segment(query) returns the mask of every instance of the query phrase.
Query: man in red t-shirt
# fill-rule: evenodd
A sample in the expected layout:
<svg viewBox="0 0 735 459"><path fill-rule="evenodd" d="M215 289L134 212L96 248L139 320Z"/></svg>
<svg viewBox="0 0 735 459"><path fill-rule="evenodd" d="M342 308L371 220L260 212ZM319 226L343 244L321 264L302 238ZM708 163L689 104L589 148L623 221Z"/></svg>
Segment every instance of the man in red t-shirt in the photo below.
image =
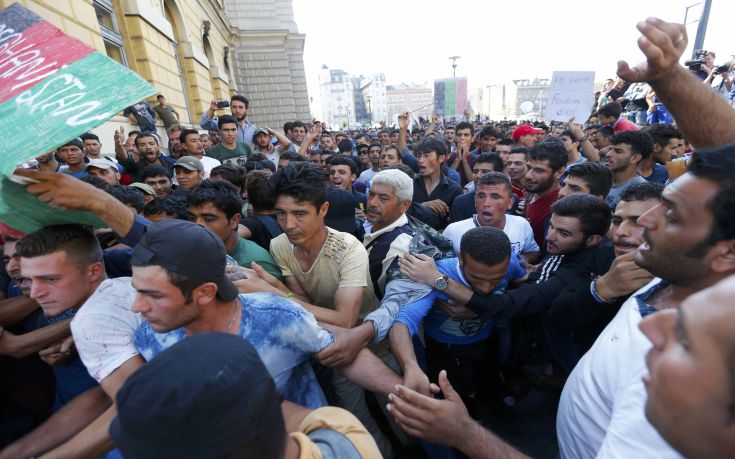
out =
<svg viewBox="0 0 735 459"><path fill-rule="evenodd" d="M528 156L527 171L525 179L525 187L529 197L525 210L526 217L529 221L533 230L534 238L541 249L545 252L545 231L546 223L551 213L551 206L557 199L560 185L559 181L565 170L567 162L567 155L562 143L555 139L549 139L534 146Z"/></svg>
<svg viewBox="0 0 735 459"><path fill-rule="evenodd" d="M618 102L612 102L601 106L597 113L600 124L612 126L615 133L631 130L639 130L640 128L634 123L626 119L621 117L622 107Z"/></svg>

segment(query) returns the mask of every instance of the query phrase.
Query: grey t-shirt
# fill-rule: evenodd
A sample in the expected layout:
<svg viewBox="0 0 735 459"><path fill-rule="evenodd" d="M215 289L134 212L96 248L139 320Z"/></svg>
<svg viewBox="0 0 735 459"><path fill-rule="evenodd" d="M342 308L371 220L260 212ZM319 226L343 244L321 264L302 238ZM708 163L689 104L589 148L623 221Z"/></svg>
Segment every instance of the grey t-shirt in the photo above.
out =
<svg viewBox="0 0 735 459"><path fill-rule="evenodd" d="M638 175L627 182L617 185L613 186L607 196L605 200L608 205L614 210L616 206L620 199L620 197L624 191L633 185L639 183L645 183L646 181L642 176Z"/></svg>

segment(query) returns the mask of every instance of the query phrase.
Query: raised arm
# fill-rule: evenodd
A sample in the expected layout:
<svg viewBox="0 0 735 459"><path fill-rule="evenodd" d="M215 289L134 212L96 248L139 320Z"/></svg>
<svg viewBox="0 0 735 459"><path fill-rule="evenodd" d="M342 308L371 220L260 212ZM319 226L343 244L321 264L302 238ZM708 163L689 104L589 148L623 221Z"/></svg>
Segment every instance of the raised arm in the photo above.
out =
<svg viewBox="0 0 735 459"><path fill-rule="evenodd" d="M717 94L684 67L678 63L687 46L688 41L685 25L669 23L660 19L650 17L636 26L642 35L638 40L639 47L646 57L646 61L632 68L624 61L619 61L617 74L626 81L637 82L648 82L656 93L656 95L671 113L683 135L697 148L735 143L735 110Z"/></svg>

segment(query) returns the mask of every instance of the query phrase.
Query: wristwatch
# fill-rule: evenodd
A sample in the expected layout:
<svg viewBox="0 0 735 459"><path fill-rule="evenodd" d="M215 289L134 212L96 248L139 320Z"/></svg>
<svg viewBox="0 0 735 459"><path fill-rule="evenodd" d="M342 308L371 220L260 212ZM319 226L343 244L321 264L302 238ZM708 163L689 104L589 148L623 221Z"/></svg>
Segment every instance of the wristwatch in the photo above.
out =
<svg viewBox="0 0 735 459"><path fill-rule="evenodd" d="M436 279L433 283L433 288L440 291L445 291L448 286L448 280L449 280L448 276L444 275L442 275L442 276Z"/></svg>

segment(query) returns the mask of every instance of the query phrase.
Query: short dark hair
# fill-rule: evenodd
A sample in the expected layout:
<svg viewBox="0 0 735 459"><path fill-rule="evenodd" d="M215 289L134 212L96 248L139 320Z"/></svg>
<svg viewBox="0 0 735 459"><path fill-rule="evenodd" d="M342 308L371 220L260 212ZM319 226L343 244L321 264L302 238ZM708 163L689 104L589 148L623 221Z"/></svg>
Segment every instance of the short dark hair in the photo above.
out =
<svg viewBox="0 0 735 459"><path fill-rule="evenodd" d="M353 145L351 140L347 139L343 139L338 145L338 149L340 153L351 152L353 148Z"/></svg>
<svg viewBox="0 0 735 459"><path fill-rule="evenodd" d="M679 130L671 124L655 124L646 127L642 130L650 135L654 144L664 147L668 144L671 139L679 139L683 137Z"/></svg>
<svg viewBox="0 0 735 459"><path fill-rule="evenodd" d="M95 134L90 132L87 132L81 135L80 136L80 140L81 138L82 142L86 140L94 140L98 142L100 141L99 137Z"/></svg>
<svg viewBox="0 0 735 459"><path fill-rule="evenodd" d="M138 133L135 138L134 142L137 148L140 139L148 137L154 138L156 144L158 145L160 144L158 136L154 134L149 132L144 132L146 133ZM134 134L130 133L129 132L129 136Z"/></svg>
<svg viewBox="0 0 735 459"><path fill-rule="evenodd" d="M234 94L236 95L231 96L230 102L234 101L238 101L242 102L245 106L247 108L249 108L249 101L245 96L238 94Z"/></svg>
<svg viewBox="0 0 735 459"><path fill-rule="evenodd" d="M474 128L472 124L466 121L462 121L456 125L456 129L454 130L458 131L464 129L469 129L472 135L474 135Z"/></svg>
<svg viewBox="0 0 735 459"><path fill-rule="evenodd" d="M219 180L205 179L195 188L191 191L187 197L187 207L196 207L201 206L207 203L211 203L214 207L223 212L228 220L242 212L242 199L240 194L233 184L227 181Z"/></svg>
<svg viewBox="0 0 735 459"><path fill-rule="evenodd" d="M604 105L598 109L598 115L608 116L613 117L618 120L622 112L622 107L620 103L615 102L611 102Z"/></svg>
<svg viewBox="0 0 735 459"><path fill-rule="evenodd" d="M646 181L639 183L635 183L624 190L620 197L620 201L630 202L635 201L644 201L652 199L661 200L661 196L664 188L664 184Z"/></svg>
<svg viewBox="0 0 735 459"><path fill-rule="evenodd" d="M609 229L612 219L612 215L610 207L603 201L594 196L587 194L574 194L556 201L552 206L552 210L553 214L564 217L570 217L577 218L580 222L580 227L585 236L597 235L604 236Z"/></svg>
<svg viewBox="0 0 735 459"><path fill-rule="evenodd" d="M481 175L476 182L476 191L478 186L498 185L502 185L506 188L509 193L512 193L512 185L509 177L505 174L499 171L496 171Z"/></svg>
<svg viewBox="0 0 735 459"><path fill-rule="evenodd" d="M423 153L428 153L432 151L436 152L437 156L447 156L447 148L444 142L434 138L424 138L416 147L416 155Z"/></svg>
<svg viewBox="0 0 735 459"><path fill-rule="evenodd" d="M292 130L297 127L301 127L305 129L306 129L306 125L302 122L297 120L297 121L292 122L291 128Z"/></svg>
<svg viewBox="0 0 735 459"><path fill-rule="evenodd" d="M224 123L225 124L233 124L238 125L237 119L232 115L222 115L218 118L217 125L218 125L218 129L221 130Z"/></svg>
<svg viewBox="0 0 735 459"><path fill-rule="evenodd" d="M497 145L514 145L515 143L512 139L508 138L501 138L497 143Z"/></svg>
<svg viewBox="0 0 735 459"><path fill-rule="evenodd" d="M602 126L598 128L596 132L603 136L605 138L610 138L615 134L614 129L610 126Z"/></svg>
<svg viewBox="0 0 735 459"><path fill-rule="evenodd" d="M348 166L352 174L357 174L357 167L355 163L351 158L340 155L332 156L328 161L329 166L335 165L333 166L341 165Z"/></svg>
<svg viewBox="0 0 735 459"><path fill-rule="evenodd" d="M475 227L464 233L460 241L460 257L468 256L479 263L488 266L493 266L503 262L511 256L511 246L510 241L505 232L497 228L486 226L481 227Z"/></svg>
<svg viewBox="0 0 735 459"><path fill-rule="evenodd" d="M624 144L629 145L633 154L640 154L644 160L651 156L653 148L653 139L648 133L641 131L630 130L628 131L624 131L614 134L611 141L613 145Z"/></svg>
<svg viewBox="0 0 735 459"><path fill-rule="evenodd" d="M528 158L530 151L530 149L526 147L514 147L510 150L509 154L522 154L527 158Z"/></svg>
<svg viewBox="0 0 735 459"><path fill-rule="evenodd" d="M289 161L303 162L308 160L304 156L298 153L292 152L287 152L289 151L280 154L279 160L281 159L285 159Z"/></svg>
<svg viewBox="0 0 735 459"><path fill-rule="evenodd" d="M158 94L156 98L158 99L156 100L160 100L161 98L165 98L165 96L161 94Z"/></svg>
<svg viewBox="0 0 735 459"><path fill-rule="evenodd" d="M590 195L606 197L612 186L613 177L610 169L603 165L598 163L584 162L585 163L574 164L570 166L566 172L566 176L577 177L584 181L590 191Z"/></svg>
<svg viewBox="0 0 735 459"><path fill-rule="evenodd" d="M275 204L275 197L270 193L268 185L268 180L271 174L264 171L253 170L249 172L246 177L246 186L248 202L254 210L261 211L267 211L272 210Z"/></svg>
<svg viewBox="0 0 735 459"><path fill-rule="evenodd" d="M155 198L144 206L143 211L143 215L147 217L153 215L163 214L182 220L188 220L188 214L186 201L183 197L167 195L169 196L157 197Z"/></svg>
<svg viewBox="0 0 735 459"><path fill-rule="evenodd" d="M59 251L64 251L67 259L75 263L79 263L87 266L94 263L103 261L103 253L98 240L91 229L82 225L68 224L47 226L27 235L18 241L15 252L22 258L32 258L49 254Z"/></svg>
<svg viewBox="0 0 735 459"><path fill-rule="evenodd" d="M186 140L187 137L193 135L199 135L198 131L193 129L186 129L182 130L179 136L179 140L181 144L185 144Z"/></svg>
<svg viewBox="0 0 735 459"><path fill-rule="evenodd" d="M491 126L487 126L483 128L482 129L479 134L480 139L486 138L489 137L494 137L500 140L501 136L496 129Z"/></svg>
<svg viewBox="0 0 735 459"><path fill-rule="evenodd" d="M136 188L124 185L114 185L106 190L107 192L121 202L126 205L132 206L136 211L138 213L142 212L145 205L144 196L143 192Z"/></svg>
<svg viewBox="0 0 735 459"><path fill-rule="evenodd" d="M291 130L294 123L290 121L288 121L284 123L283 128L284 133L286 133L290 130Z"/></svg>
<svg viewBox="0 0 735 459"><path fill-rule="evenodd" d="M735 143L721 146L705 148L695 151L691 157L688 172L695 177L707 180L716 184L719 190L706 205L712 211L714 224L706 241L707 246L723 240L735 239Z"/></svg>
<svg viewBox="0 0 735 459"><path fill-rule="evenodd" d="M409 166L405 164L397 164L399 165L390 166L386 168L386 170L393 169L399 170L407 175L412 179L414 179L416 174L413 169Z"/></svg>
<svg viewBox="0 0 735 459"><path fill-rule="evenodd" d="M548 160L552 171L556 171L566 166L568 161L568 156L562 143L557 138L549 137L541 142L534 145L527 156L527 160L532 160L541 161Z"/></svg>
<svg viewBox="0 0 735 459"><path fill-rule="evenodd" d="M276 199L281 196L288 196L299 202L308 202L315 206L318 211L326 200L326 183L324 180L324 173L322 169L316 165L309 162L300 162L302 163L290 164L286 168L282 168L272 174L268 181L269 189L271 193Z"/></svg>
<svg viewBox="0 0 735 459"><path fill-rule="evenodd" d="M386 150L395 150L397 155L398 159L402 161L403 157L403 155L401 151L396 144L388 144L381 147L381 153Z"/></svg>
<svg viewBox="0 0 735 459"><path fill-rule="evenodd" d="M143 181L148 178L160 176L164 176L170 179L172 178L172 174L171 170L165 167L157 165L151 165L143 168L141 175L141 180Z"/></svg>
<svg viewBox="0 0 735 459"><path fill-rule="evenodd" d="M493 166L493 170L497 172L501 172L504 168L502 160L498 154L490 152L486 152L479 155L473 162L473 166L479 163L491 163Z"/></svg>
<svg viewBox="0 0 735 459"><path fill-rule="evenodd" d="M245 172L242 167L237 166L233 164L222 164L213 168L210 172L210 178L213 176L218 176L222 179L234 185L237 189L244 190L245 182Z"/></svg>
<svg viewBox="0 0 735 459"><path fill-rule="evenodd" d="M579 140L575 138L572 134L570 130L562 130L564 131L560 132L559 137L565 136L570 138L573 142L578 142Z"/></svg>

